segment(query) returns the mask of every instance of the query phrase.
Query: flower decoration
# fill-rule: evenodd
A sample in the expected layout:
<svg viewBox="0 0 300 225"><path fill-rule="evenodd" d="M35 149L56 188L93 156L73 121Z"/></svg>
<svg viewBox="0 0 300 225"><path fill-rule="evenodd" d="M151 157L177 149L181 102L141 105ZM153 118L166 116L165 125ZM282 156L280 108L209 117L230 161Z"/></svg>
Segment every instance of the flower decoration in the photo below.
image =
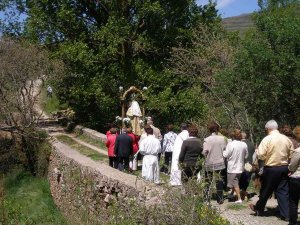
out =
<svg viewBox="0 0 300 225"><path fill-rule="evenodd" d="M130 118L126 117L127 118L123 118L123 122L127 128L128 127L129 127L131 123L131 122Z"/></svg>

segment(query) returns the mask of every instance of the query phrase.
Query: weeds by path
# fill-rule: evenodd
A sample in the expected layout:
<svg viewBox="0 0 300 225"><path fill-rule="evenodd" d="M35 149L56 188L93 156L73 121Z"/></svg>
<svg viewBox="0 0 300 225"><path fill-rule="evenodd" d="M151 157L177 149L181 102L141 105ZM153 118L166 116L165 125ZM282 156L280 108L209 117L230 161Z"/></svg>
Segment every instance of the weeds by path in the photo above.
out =
<svg viewBox="0 0 300 225"><path fill-rule="evenodd" d="M102 154L85 146L78 143L70 137L66 135L59 135L55 137L60 141L66 144L75 150L88 157L95 161L108 161L108 159L107 155Z"/></svg>
<svg viewBox="0 0 300 225"><path fill-rule="evenodd" d="M106 150L106 146L104 142L100 140L96 140L87 136L83 134L77 136L75 137L82 141L92 145L98 148L100 148L104 150Z"/></svg>
<svg viewBox="0 0 300 225"><path fill-rule="evenodd" d="M56 207L51 196L50 191L49 184L46 178L34 177L27 172L20 170L15 170L4 176L3 182L4 195L1 201L0 208L0 214L2 218L0 220L0 224L23 224L40 224L63 225L67 224L65 220L59 211Z"/></svg>

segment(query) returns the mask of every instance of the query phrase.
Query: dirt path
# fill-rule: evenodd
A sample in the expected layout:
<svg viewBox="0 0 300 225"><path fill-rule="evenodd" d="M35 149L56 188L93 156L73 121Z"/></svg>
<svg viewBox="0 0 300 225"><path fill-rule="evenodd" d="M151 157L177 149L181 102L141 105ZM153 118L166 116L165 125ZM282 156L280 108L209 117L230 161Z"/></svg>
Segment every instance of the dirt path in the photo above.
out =
<svg viewBox="0 0 300 225"><path fill-rule="evenodd" d="M278 218L274 216L273 212L276 211L277 202L274 198L270 199L269 200L266 207L269 211L273 211L271 216L259 217L251 215L254 213L248 207L249 203L255 204L258 199L258 196L256 195L248 202L244 201L244 203L238 206L235 203L227 202L227 200L221 205L217 205L217 203L213 204L220 210L221 214L224 218L226 218L233 224L255 225L286 225L289 223L284 221L283 221ZM271 213L265 213L267 214L271 214Z"/></svg>

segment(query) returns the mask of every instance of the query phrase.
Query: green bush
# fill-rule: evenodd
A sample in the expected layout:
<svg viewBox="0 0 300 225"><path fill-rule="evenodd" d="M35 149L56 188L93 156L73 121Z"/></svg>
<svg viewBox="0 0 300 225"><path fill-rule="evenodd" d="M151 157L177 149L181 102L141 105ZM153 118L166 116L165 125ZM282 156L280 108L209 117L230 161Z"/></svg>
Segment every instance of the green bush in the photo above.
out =
<svg viewBox="0 0 300 225"><path fill-rule="evenodd" d="M115 224L119 224L121 220L123 224L188 224L211 225L229 225L229 222L225 219L221 217L219 213L209 202L205 201L206 197L205 196L208 192L204 191L206 186L204 182L197 183L195 180L191 180L181 188L171 188L167 187L163 189L165 193L163 198L160 198L154 202L155 204L146 206L146 205L138 202L134 199L125 202L123 201L114 202L109 208L109 217L107 223L112 225ZM160 192L156 194L159 196ZM160 201L158 205L158 201Z"/></svg>

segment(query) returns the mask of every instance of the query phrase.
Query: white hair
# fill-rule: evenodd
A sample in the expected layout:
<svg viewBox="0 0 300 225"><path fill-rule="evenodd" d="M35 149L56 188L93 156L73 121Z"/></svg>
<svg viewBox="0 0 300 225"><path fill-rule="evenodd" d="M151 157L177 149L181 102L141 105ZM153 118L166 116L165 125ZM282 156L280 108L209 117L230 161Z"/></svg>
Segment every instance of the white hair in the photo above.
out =
<svg viewBox="0 0 300 225"><path fill-rule="evenodd" d="M278 125L276 121L275 120L271 120L267 122L265 126L266 129L273 130L277 130L278 129Z"/></svg>

